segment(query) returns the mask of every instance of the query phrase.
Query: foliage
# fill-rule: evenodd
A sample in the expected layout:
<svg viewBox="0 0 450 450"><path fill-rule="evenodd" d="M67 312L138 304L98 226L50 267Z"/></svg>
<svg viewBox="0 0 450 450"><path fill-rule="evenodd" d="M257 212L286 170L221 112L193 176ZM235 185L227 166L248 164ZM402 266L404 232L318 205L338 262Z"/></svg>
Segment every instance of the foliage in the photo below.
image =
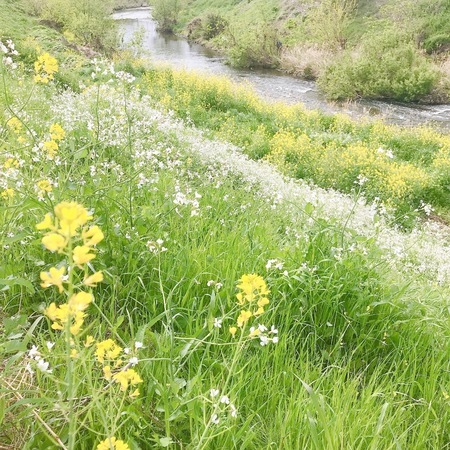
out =
<svg viewBox="0 0 450 450"><path fill-rule="evenodd" d="M152 17L157 21L158 25L158 29L163 32L173 32L177 24L180 10L181 6L181 0L151 0L152 10Z"/></svg>
<svg viewBox="0 0 450 450"><path fill-rule="evenodd" d="M113 0L109 0L100 2L93 2L89 0L44 0L37 5L31 0L23 0L26 6L37 14L43 19L67 32L73 33L80 44L87 45L100 49L111 51L115 47L117 40L116 24L110 16L113 8Z"/></svg>
<svg viewBox="0 0 450 450"><path fill-rule="evenodd" d="M398 201L416 202L425 177L435 188L437 176L448 184L449 138L428 129L402 129L378 123L357 124L345 117L332 117L288 106L265 104L250 91L226 80L146 67L141 63L97 60L73 72L83 87L78 91L64 89L58 77L65 63L44 47L22 57L15 49L35 47L4 40L2 44L0 105L0 246L0 443L11 448L114 449L119 450L157 448L204 450L240 448L332 449L346 446L361 450L382 448L441 449L449 446L448 298L449 247L433 233L400 232L361 199L361 195L386 195L385 186L393 189ZM246 151L256 158L279 158L286 170L311 171L321 166L325 180L354 186L355 198L282 177L271 165L246 158ZM365 181L359 176L367 172L372 178Z"/></svg>
<svg viewBox="0 0 450 450"><path fill-rule="evenodd" d="M364 43L360 51L356 54L349 52L328 67L324 74L319 78L319 84L329 99L339 99L363 97L374 98L391 98L402 101L414 101L430 93L438 80L439 76L436 70L428 65L422 54L401 34L385 31L381 36L375 36Z"/></svg>

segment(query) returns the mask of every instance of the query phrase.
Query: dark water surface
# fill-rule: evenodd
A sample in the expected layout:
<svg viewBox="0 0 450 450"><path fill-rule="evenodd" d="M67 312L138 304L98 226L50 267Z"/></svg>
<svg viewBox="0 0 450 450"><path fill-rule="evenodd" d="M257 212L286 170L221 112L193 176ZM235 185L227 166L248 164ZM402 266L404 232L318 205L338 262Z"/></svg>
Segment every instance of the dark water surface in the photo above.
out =
<svg viewBox="0 0 450 450"><path fill-rule="evenodd" d="M168 35L157 32L155 23L151 16L151 8L139 8L116 12L113 16L120 24L124 44L130 43L136 32L143 32L143 44L144 50L148 51L152 60L156 62L166 63L176 68L181 68L218 75L225 75L237 82L246 82L252 85L256 92L265 99L293 103L301 102L309 109L317 109L329 113L342 112L354 118L371 117L383 118L387 122L402 125L432 124L446 132L450 132L450 104L442 105L409 105L378 101L362 101L340 104L327 102L318 90L314 82L301 80L281 73L277 71L264 69L246 70L234 69L225 64L224 58L204 47L173 35Z"/></svg>

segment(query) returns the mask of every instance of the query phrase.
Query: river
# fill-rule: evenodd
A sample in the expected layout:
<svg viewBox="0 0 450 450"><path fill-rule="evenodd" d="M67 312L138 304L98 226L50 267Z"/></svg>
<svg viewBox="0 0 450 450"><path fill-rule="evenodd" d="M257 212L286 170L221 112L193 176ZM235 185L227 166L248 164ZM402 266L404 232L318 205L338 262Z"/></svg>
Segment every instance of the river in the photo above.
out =
<svg viewBox="0 0 450 450"><path fill-rule="evenodd" d="M407 126L423 124L430 124L446 132L450 132L450 104L440 105L416 105L370 100L365 100L341 103L327 102L317 88L314 82L302 80L281 73L275 70L260 69L250 70L243 70L235 69L227 65L224 58L213 51L204 47L173 35L159 33L156 29L156 23L151 17L151 8L135 8L114 13L113 18L119 21L121 31L123 35L123 45L128 44L133 38L136 32L143 32L142 46L144 50L149 52L150 59L155 62L168 64L179 69L185 69L218 75L225 75L237 82L245 82L250 84L260 96L267 100L287 102L291 104L301 102L309 109L317 109L329 113L344 113L355 119L360 118L372 117L381 118L387 122Z"/></svg>

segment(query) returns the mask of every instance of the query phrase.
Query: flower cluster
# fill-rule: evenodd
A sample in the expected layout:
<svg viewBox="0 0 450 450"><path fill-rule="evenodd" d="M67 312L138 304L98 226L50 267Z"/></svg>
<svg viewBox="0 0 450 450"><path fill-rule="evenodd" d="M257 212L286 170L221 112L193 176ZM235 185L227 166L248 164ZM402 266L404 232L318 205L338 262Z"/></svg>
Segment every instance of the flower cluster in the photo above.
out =
<svg viewBox="0 0 450 450"><path fill-rule="evenodd" d="M50 81L54 79L54 74L58 72L58 64L56 59L48 53L42 53L38 58L34 65L35 75L33 80L37 83L42 83L46 84Z"/></svg>
<svg viewBox="0 0 450 450"><path fill-rule="evenodd" d="M98 450L130 450L129 446L122 440L116 439L115 437L111 437L106 439L98 444L97 449Z"/></svg>
<svg viewBox="0 0 450 450"><path fill-rule="evenodd" d="M5 45L1 40L0 43L0 52L4 55L2 59L3 64L7 67L11 68L13 70L17 68L17 63L14 62L13 57L18 55L18 53L12 40L8 39Z"/></svg>
<svg viewBox="0 0 450 450"><path fill-rule="evenodd" d="M210 391L210 396L212 400L213 406L213 412L210 419L211 423L215 424L219 424L221 419L225 417L227 413L233 418L236 418L238 411L235 405L231 403L230 398L226 395L220 395L220 389L211 388Z"/></svg>
<svg viewBox="0 0 450 450"><path fill-rule="evenodd" d="M27 357L33 362L35 367L42 372L47 373L52 373L52 369L49 368L49 363L42 357L41 353L36 345L33 345L31 349L27 353ZM34 371L30 362L27 362L26 368L27 372L33 375Z"/></svg>
<svg viewBox="0 0 450 450"><path fill-rule="evenodd" d="M129 387L134 387L143 381L137 372L131 367L136 365L139 361L137 356L129 356L133 352L128 348L123 349L112 339L108 339L103 341L96 343L96 348L95 355L98 362L102 364L103 368L103 375L106 380L120 384L120 390L126 392ZM139 391L137 388L128 395L132 398L139 395ZM142 342L135 342L134 350L135 352L142 347ZM129 358L123 367L119 367L124 363L123 358L125 354Z"/></svg>
<svg viewBox="0 0 450 450"><path fill-rule="evenodd" d="M269 290L264 279L260 276L255 274L247 274L242 276L237 286L240 291L236 296L238 301L238 305L242 308L237 319L237 326L230 326L229 331L234 338L239 328L243 330L248 322L254 317L259 317L265 312L265 308L270 302L268 298ZM250 327L248 336L250 339L255 338L259 338L261 346L265 346L270 342L277 343L279 339L277 335L278 331L273 324L270 330L263 324L259 324Z"/></svg>
<svg viewBox="0 0 450 450"><path fill-rule="evenodd" d="M40 277L42 282L41 287L46 288L52 286L57 287L60 293L65 292L68 298L67 303L57 306L54 302L45 310L45 314L53 321L52 328L56 330L63 330L66 326L73 335L79 334L86 315L85 311L94 299L92 293L81 290L74 284L75 268L83 269L84 277L80 284L84 287L94 287L104 279L101 271L89 275L86 264L96 257L94 251L95 247L104 237L102 232L98 226L87 227L86 225L92 218L88 211L81 205L75 202L63 202L56 205L54 209L54 217L50 214L46 214L45 219L35 227L39 230L49 230L42 239L43 246L53 252L57 252L66 256L69 262L68 269L64 264L50 268L48 272L41 272Z"/></svg>
<svg viewBox="0 0 450 450"><path fill-rule="evenodd" d="M238 326L240 327L247 322L250 317L254 316L258 316L264 313L264 307L270 303L268 297L269 292L265 281L262 277L255 274L246 274L241 277L240 282L237 286L240 291L236 296L238 300L238 304L242 306L246 305L247 310L242 310L237 322Z"/></svg>
<svg viewBox="0 0 450 450"><path fill-rule="evenodd" d="M42 150L49 160L53 160L55 157L59 148L59 144L65 137L65 132L61 125L57 123L53 123L50 127L49 134L50 139L47 140L40 144Z"/></svg>

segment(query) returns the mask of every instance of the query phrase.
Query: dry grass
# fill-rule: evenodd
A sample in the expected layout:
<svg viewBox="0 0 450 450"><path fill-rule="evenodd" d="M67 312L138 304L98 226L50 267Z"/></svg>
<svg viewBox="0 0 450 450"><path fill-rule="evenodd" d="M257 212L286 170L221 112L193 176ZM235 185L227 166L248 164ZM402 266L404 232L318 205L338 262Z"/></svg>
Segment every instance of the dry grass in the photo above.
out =
<svg viewBox="0 0 450 450"><path fill-rule="evenodd" d="M317 79L329 65L335 57L335 54L329 50L316 45L308 45L302 44L294 47L284 49L281 56L281 67L289 73L307 79Z"/></svg>

